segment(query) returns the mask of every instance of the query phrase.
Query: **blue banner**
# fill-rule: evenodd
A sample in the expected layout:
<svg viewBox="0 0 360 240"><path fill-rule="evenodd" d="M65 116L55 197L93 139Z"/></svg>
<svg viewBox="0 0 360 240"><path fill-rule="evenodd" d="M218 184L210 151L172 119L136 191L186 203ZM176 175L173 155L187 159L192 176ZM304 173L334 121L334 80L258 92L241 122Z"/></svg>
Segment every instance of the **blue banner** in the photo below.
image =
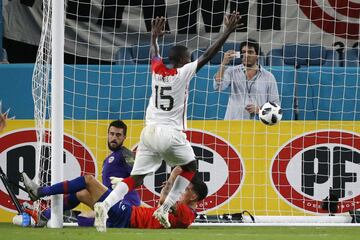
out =
<svg viewBox="0 0 360 240"><path fill-rule="evenodd" d="M144 119L145 111L151 91L151 77L148 65L125 65L107 66L91 65L87 66L81 65L66 65L65 70L65 119ZM283 120L294 120L294 96L298 95L299 111L299 120L360 120L360 94L358 90L359 80L358 68L333 68L317 67L303 68L296 70L291 67L272 67L270 70L277 79L282 108L284 112ZM31 92L31 83L33 68L33 64L9 64L0 66L0 71L2 82L0 93L3 104L3 109L11 108L11 115L15 115L17 119L32 119L34 110ZM196 120L213 119L223 119L225 112L230 91L218 92L213 89L213 78L219 66L208 65L199 71L192 81L189 90L188 119Z"/></svg>

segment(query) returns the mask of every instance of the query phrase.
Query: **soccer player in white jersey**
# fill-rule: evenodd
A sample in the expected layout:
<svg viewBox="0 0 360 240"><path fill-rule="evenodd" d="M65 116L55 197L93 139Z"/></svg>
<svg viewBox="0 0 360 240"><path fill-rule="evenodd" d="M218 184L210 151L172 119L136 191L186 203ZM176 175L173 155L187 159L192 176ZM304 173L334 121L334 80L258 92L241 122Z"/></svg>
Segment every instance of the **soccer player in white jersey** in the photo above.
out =
<svg viewBox="0 0 360 240"><path fill-rule="evenodd" d="M176 179L171 190L162 205L154 212L154 216L166 229L171 227L168 217L168 212L178 200L189 184L196 172L196 165L195 155L192 148L183 131L186 130L186 124L188 92L189 82L198 70L206 64L219 50L229 36L236 28L242 26L239 22L241 18L239 14L234 12L224 18L225 26L224 31L217 41L211 45L200 58L191 63L191 57L187 48L183 46L176 46L170 49L169 59L174 68L167 68L163 63L159 53L159 47L157 41L158 37L164 34L165 19L163 17L154 19L152 23L151 38L151 55L152 59L151 63L152 75L152 93L146 113L146 126L142 131L131 176L118 183L116 187L104 201L99 203L95 204L94 208L96 213L95 224L98 231L106 231L106 226L107 212L114 205L121 200L127 192L142 184L144 178L147 174L154 173L160 166L163 158L169 166L181 166L183 171Z"/></svg>

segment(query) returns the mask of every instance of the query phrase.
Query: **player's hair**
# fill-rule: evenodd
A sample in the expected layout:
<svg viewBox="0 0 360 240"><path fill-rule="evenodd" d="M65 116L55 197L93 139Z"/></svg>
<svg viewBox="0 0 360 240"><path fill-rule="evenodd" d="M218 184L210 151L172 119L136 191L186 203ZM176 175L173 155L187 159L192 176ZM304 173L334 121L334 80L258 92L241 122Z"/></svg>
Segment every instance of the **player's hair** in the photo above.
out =
<svg viewBox="0 0 360 240"><path fill-rule="evenodd" d="M170 62L170 63L175 64L180 63L181 59L182 59L186 57L190 59L190 54L187 47L180 45L178 45L171 48L170 48L168 57Z"/></svg>
<svg viewBox="0 0 360 240"><path fill-rule="evenodd" d="M114 127L123 129L123 133L125 137L126 135L127 129L127 125L121 120L116 120L112 122L111 122L108 128L108 133L111 126L113 126Z"/></svg>
<svg viewBox="0 0 360 240"><path fill-rule="evenodd" d="M244 46L246 46L254 48L255 51L257 55L260 55L260 47L257 41L253 39L250 38L240 44L240 52L241 50Z"/></svg>
<svg viewBox="0 0 360 240"><path fill-rule="evenodd" d="M192 179L191 182L193 185L193 190L197 195L198 196L197 201L201 201L201 200L205 199L208 194L208 188L204 181L203 181L199 175L200 174L196 174Z"/></svg>

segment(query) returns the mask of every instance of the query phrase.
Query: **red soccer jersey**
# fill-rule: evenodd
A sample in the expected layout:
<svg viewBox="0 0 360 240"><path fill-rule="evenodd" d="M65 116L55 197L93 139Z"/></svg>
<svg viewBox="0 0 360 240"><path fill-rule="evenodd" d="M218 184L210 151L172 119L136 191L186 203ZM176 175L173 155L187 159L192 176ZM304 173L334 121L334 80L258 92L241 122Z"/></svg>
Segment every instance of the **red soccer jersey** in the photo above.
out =
<svg viewBox="0 0 360 240"><path fill-rule="evenodd" d="M159 229L164 227L152 216L154 212L157 208L139 207L133 206L132 208L130 228L138 228ZM186 228L190 226L193 222L195 218L195 212L191 208L184 204L177 204L177 209L176 214L169 213L169 220L171 224L171 228Z"/></svg>

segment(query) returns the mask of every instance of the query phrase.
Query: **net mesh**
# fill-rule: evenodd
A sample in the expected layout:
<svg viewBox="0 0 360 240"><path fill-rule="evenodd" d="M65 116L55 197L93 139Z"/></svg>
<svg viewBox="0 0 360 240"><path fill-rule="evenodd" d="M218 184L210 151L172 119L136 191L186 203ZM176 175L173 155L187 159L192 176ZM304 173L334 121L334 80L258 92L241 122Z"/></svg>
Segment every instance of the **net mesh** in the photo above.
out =
<svg viewBox="0 0 360 240"><path fill-rule="evenodd" d="M160 50L165 63L169 65L168 52L171 47L178 44L188 46L194 61L223 32L223 18L228 12L239 11L244 25L234 32L218 54L196 74L189 87L188 128L187 135L199 160L199 170L209 188L209 196L198 204L198 210L209 215L232 214L247 210L257 216L286 216L329 215L329 210L323 210L324 198L335 195L339 199L336 213L343 213L359 207L359 162L359 95L359 52L357 42L359 38L359 27L358 4L350 1L298 1L292 0L224 1L166 1L156 0L150 1L70 0L65 3L65 96L64 100L65 116L65 165L64 178L69 179L80 174L91 174L99 176L102 162L109 153L107 146L107 128L110 120L123 119L129 127L125 145L129 148L135 148L144 124L145 111L151 91L151 78L149 59L151 18L165 15L167 35L159 39ZM282 121L274 126L266 126L259 121L251 120L223 120L232 91L232 86L223 91L214 90L213 85L215 75L227 50L240 51L240 42L250 38L260 43L259 64L274 75L277 83L283 115ZM50 20L51 12L48 0L43 1L44 16L42 35L33 80L33 90L39 142L43 142L49 117L51 50ZM144 185L139 191L144 204L157 205L160 186L170 168L163 165L154 175L146 177ZM238 58L230 63L229 67L240 64L242 59ZM47 172L45 165L40 163L39 172ZM47 154L44 149L39 155L39 159Z"/></svg>
<svg viewBox="0 0 360 240"><path fill-rule="evenodd" d="M50 167L51 161L49 151L49 144L47 127L49 129L50 105L50 87L51 65L51 15L52 11L51 6L51 1L43 1L43 16L42 29L36 61L33 73L32 86L32 93L34 104L34 115L37 139L36 152L36 176L34 180L42 186L49 185L51 181L51 171L50 173L51 165ZM42 210L50 206L49 200L48 198L43 201L36 201L34 204L35 209Z"/></svg>

